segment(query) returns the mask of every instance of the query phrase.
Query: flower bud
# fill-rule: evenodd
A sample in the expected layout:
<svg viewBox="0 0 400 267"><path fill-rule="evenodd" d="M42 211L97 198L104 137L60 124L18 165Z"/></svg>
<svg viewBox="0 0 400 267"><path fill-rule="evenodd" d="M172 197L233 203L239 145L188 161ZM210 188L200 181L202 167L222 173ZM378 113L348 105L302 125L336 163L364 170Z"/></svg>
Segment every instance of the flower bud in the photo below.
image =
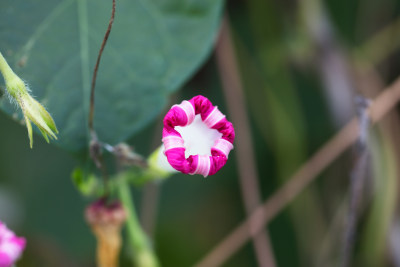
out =
<svg viewBox="0 0 400 267"><path fill-rule="evenodd" d="M57 139L56 135L58 132L54 121L50 115L42 105L32 97L29 93L30 91L28 87L12 70L0 52L0 71L4 78L6 85L7 92L9 96L11 101L15 101L20 107L23 113L27 128L30 141L30 147L32 148L33 144L32 129L31 122L33 122L38 128L47 142L49 142L49 137L52 139Z"/></svg>
<svg viewBox="0 0 400 267"><path fill-rule="evenodd" d="M119 267L118 260L121 247L121 228L126 219L126 214L122 206L118 201L108 205L103 198L91 204L86 210L85 215L86 219L90 226L97 240L97 267Z"/></svg>

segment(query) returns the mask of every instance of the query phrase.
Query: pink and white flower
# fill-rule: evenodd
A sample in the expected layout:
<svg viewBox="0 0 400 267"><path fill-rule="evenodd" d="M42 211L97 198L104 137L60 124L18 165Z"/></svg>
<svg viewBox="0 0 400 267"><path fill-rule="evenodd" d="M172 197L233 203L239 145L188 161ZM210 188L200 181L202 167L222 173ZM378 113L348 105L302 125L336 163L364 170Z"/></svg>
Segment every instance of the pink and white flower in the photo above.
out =
<svg viewBox="0 0 400 267"><path fill-rule="evenodd" d="M25 247L26 243L25 238L21 237L17 237L12 231L7 228L5 224L0 221L0 267L11 267L20 256Z"/></svg>
<svg viewBox="0 0 400 267"><path fill-rule="evenodd" d="M183 101L181 104L172 106L166 115L163 121L164 125L162 141L165 149L164 153L169 163L174 169L186 174L199 174L205 177L215 174L218 171L226 164L230 150L232 150L235 134L233 126L219 110L205 97L200 95L194 97L188 101Z"/></svg>

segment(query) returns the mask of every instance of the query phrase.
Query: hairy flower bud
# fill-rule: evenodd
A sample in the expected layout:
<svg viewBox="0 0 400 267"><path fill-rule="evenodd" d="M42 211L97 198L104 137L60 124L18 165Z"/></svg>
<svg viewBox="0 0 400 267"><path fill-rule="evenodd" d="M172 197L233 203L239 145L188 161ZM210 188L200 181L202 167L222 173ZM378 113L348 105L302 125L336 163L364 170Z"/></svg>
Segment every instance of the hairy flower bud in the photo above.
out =
<svg viewBox="0 0 400 267"><path fill-rule="evenodd" d="M49 142L49 138L52 139L57 139L56 135L58 132L54 121L50 115L43 106L30 95L30 91L28 87L12 70L0 52L0 71L4 78L6 85L7 92L9 96L11 101L15 101L20 107L23 113L27 128L30 141L30 147L32 148L33 144L32 129L31 122L33 122L38 128L47 142Z"/></svg>

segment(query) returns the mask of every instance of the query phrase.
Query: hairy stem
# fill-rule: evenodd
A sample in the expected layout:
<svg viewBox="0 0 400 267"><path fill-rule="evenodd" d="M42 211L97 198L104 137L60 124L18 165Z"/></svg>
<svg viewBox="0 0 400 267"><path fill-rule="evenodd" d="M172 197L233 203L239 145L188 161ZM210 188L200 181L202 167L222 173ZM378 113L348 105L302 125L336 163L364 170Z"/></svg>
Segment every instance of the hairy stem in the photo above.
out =
<svg viewBox="0 0 400 267"><path fill-rule="evenodd" d="M13 71L3 56L1 52L0 53L0 71L2 74L6 82L13 78L15 75Z"/></svg>

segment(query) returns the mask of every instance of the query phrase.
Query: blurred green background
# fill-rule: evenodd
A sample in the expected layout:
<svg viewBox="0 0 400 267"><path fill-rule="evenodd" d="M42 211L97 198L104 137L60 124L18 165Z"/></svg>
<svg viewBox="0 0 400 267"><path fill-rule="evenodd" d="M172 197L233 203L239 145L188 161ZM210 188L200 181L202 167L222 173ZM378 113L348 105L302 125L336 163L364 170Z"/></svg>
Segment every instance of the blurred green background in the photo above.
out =
<svg viewBox="0 0 400 267"><path fill-rule="evenodd" d="M218 22L224 17L228 18L243 88L246 119L250 125L252 148L256 160L259 188L263 201L270 196L320 147L355 115L353 96L359 94L372 99L399 75L400 22L400 1L392 0L326 0L282 1L264 0L226 1L216 17ZM95 266L95 240L83 217L84 208L94 199L83 198L71 182L71 171L86 157L84 152L78 156L47 143L37 134L33 150L29 149L26 129L5 114L0 112L0 219L28 240L27 248L18 266ZM144 228L150 232L155 250L163 266L192 266L246 218L239 180L238 163L245 155L238 155L234 149L226 165L218 174L207 178L178 174L160 183L132 189L139 215L146 217ZM339 158L267 226L277 266L338 266L342 245L351 172L357 152L350 150ZM372 156L366 186L356 233L355 247L350 266L400 266L397 258L400 252L398 229L398 161L396 136L397 116L393 113L394 119L371 131L370 151ZM127 141L138 153L147 156L161 143L160 122L167 107L199 94L206 96L230 118L227 100L227 92L222 89L221 77L213 44L215 37L202 55L193 73L188 72L177 92L160 92L166 99L160 102L159 109L140 130ZM224 266L259 266L252 243L248 243L226 262ZM120 266L130 266L128 246L124 246ZM11 22L2 22L0 31L19 31ZM0 8L12 5L12 1L0 4ZM221 24L211 25L217 33ZM179 1L174 1L176 10L180 8ZM113 64L105 58L101 64ZM182 0L181 6L191 2ZM109 42L113 43L113 32Z"/></svg>

